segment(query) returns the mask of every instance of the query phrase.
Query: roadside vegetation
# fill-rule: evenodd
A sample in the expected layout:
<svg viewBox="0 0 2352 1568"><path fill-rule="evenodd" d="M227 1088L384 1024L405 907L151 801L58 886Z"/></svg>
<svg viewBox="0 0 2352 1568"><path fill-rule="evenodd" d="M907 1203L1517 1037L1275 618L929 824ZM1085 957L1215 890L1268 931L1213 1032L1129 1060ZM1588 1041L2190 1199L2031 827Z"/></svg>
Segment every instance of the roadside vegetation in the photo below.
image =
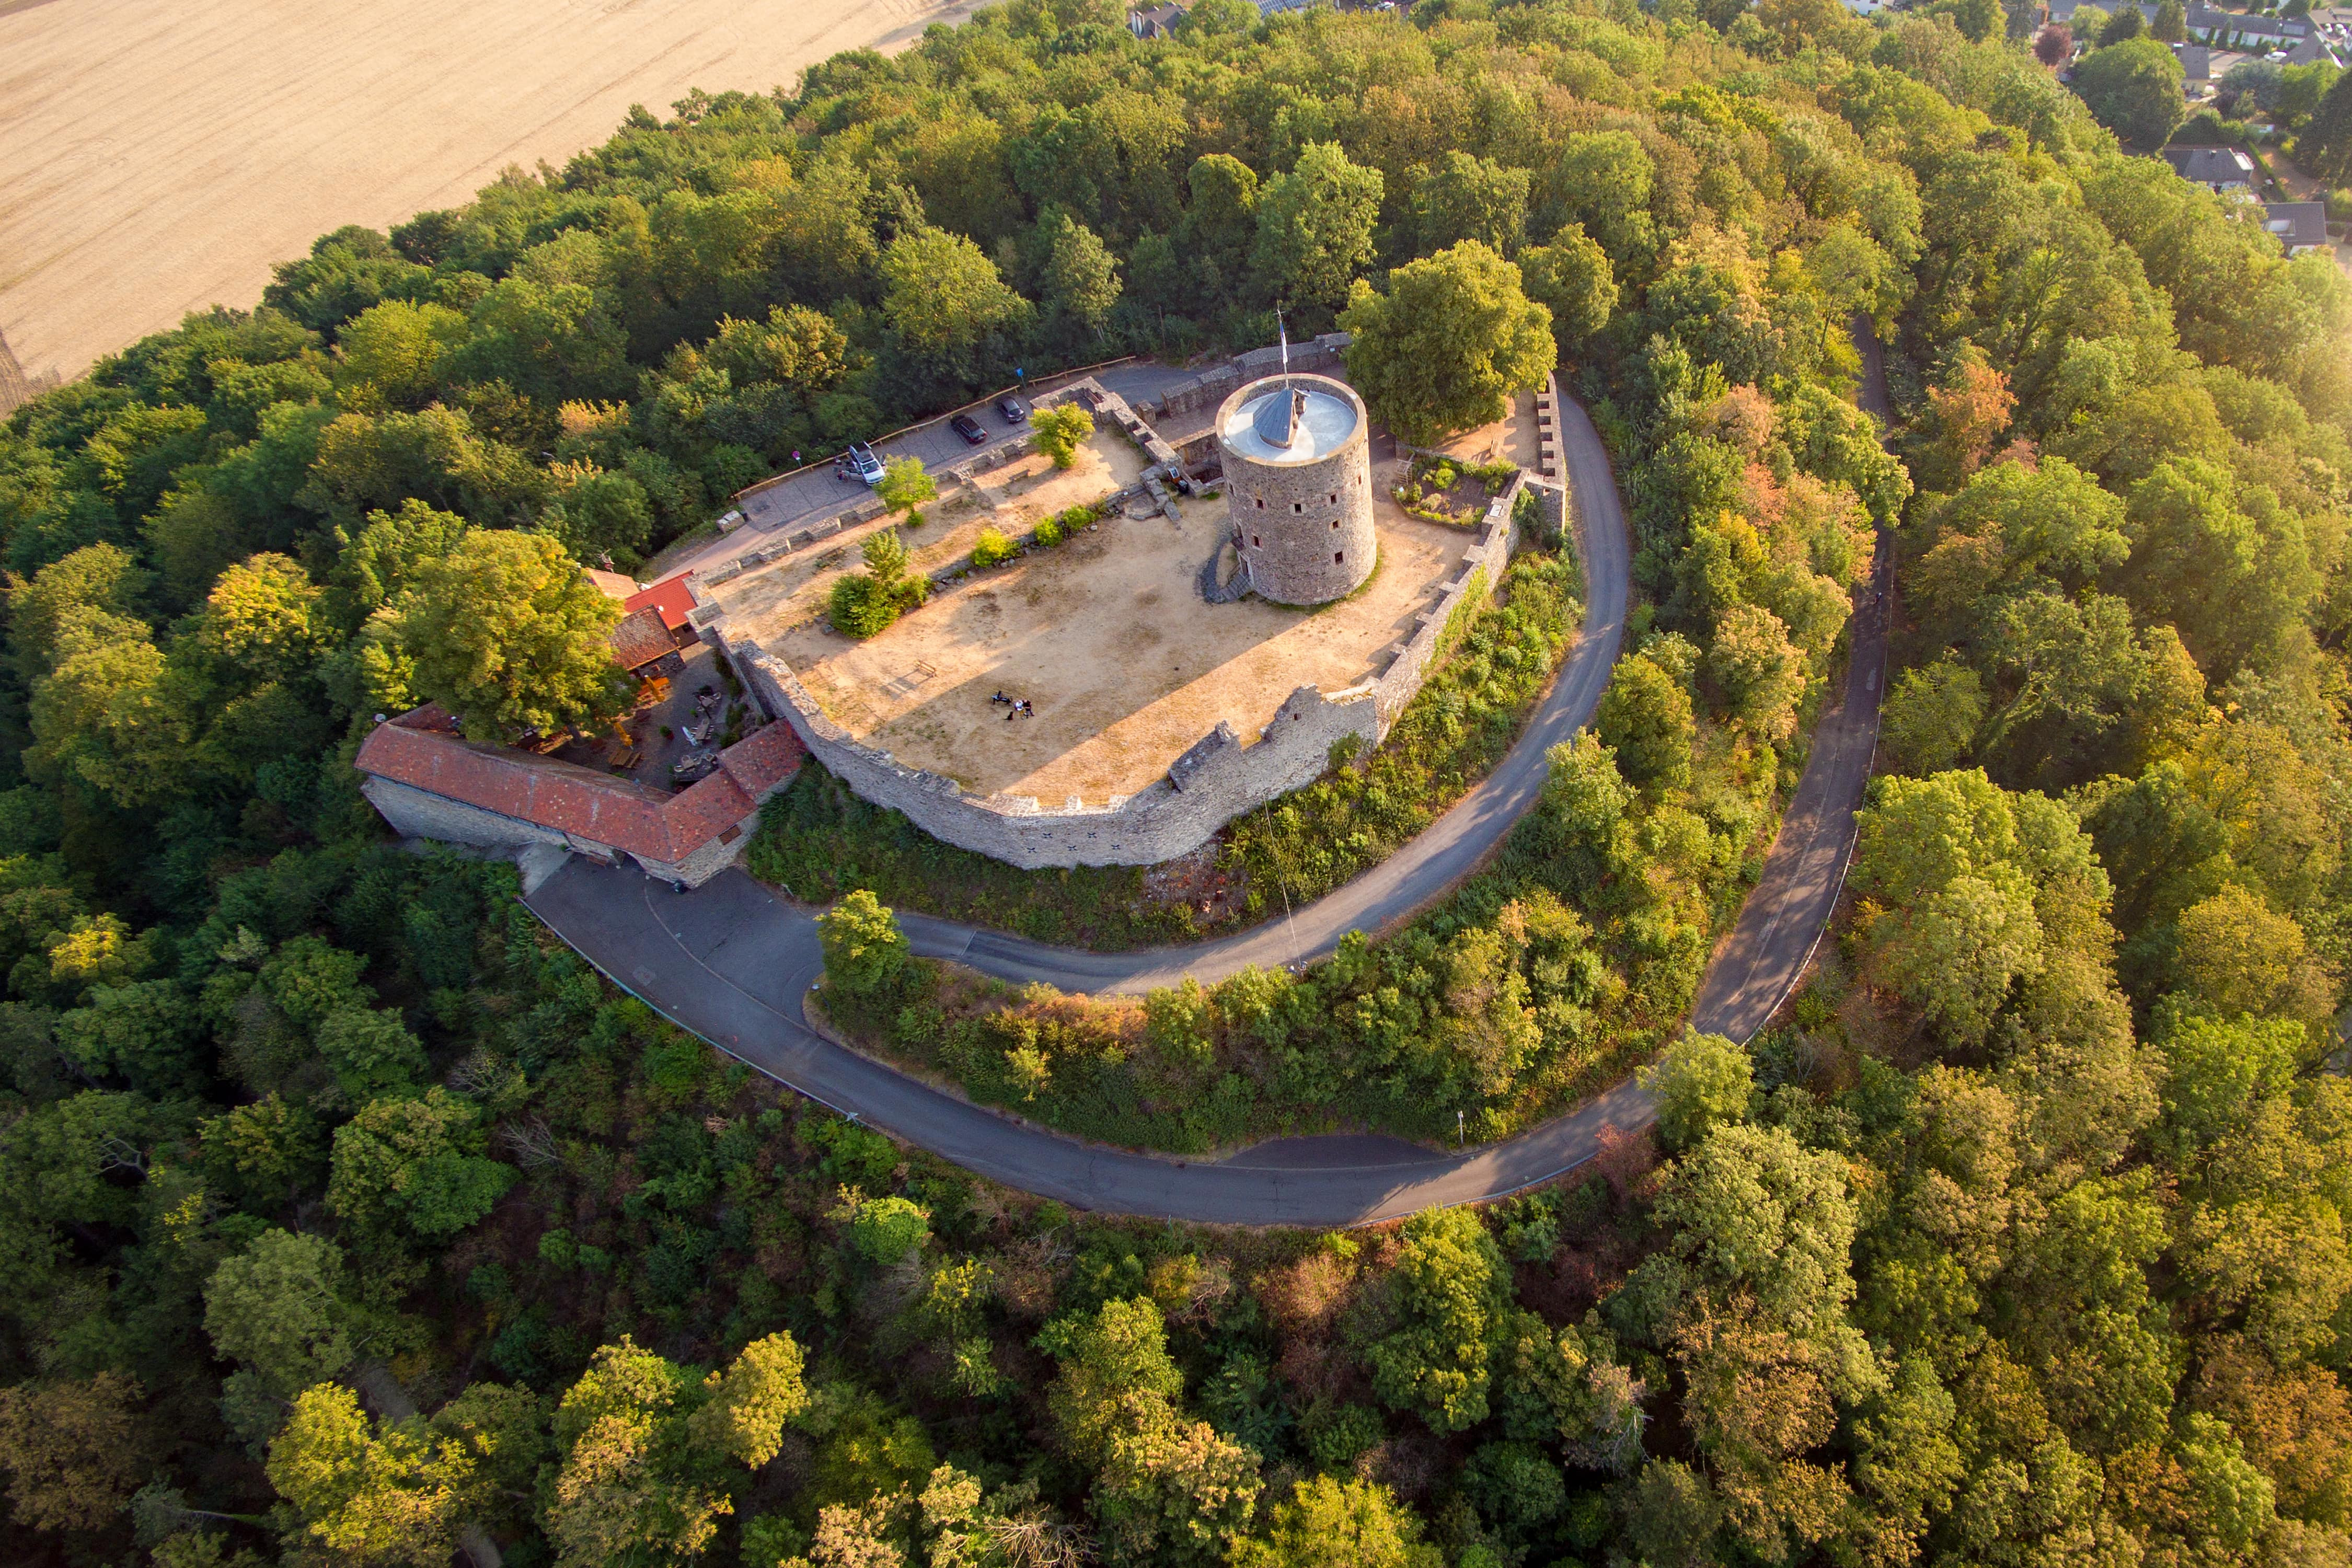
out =
<svg viewBox="0 0 2352 1568"><path fill-rule="evenodd" d="M476 1528L517 1568L859 1568L1071 1563L1443 1568L1959 1563L2333 1568L2352 1561L2352 1111L2336 1060L2347 963L2352 302L2343 278L2114 140L1992 0L1945 0L1866 20L1827 0L1421 4L1407 16L1198 0L1171 39L1134 40L1116 6L1010 0L892 57L844 55L780 93L697 94L541 175L511 171L462 209L326 236L249 310L205 312L16 411L0 430L0 1538L39 1568L440 1568ZM502 866L388 844L348 764L373 716L437 698L488 739L602 712L604 610L571 568L633 565L764 472L1055 366L1271 342L1276 306L1293 334L1371 321L1361 374L1397 427L1464 419L1550 356L1595 415L1631 504L1643 607L1594 734L1555 754L1547 796L1488 870L1402 933L1318 967L1108 1007L989 989L907 960L877 889L843 889L824 1008L1026 1114L1131 1141L1203 1147L1273 1126L1353 1123L1485 1138L1644 1061L1662 1116L1551 1191L1342 1236L1108 1222L993 1190L764 1085L605 985L530 920ZM1748 1047L1681 1034L1689 993L1794 780L1878 527L1894 530L1902 608L1878 781L1822 972ZM1486 756L1526 623L1463 655L1423 757ZM1412 816L1337 773L1297 817L1339 878ZM1108 879L1094 907L996 893L1075 937L1142 941ZM2339 184L2352 86L2314 94L2297 159ZM1850 401L1856 314L1889 346L1890 439ZM2154 105L2147 50L2118 36L2109 118ZM930 852L894 839L876 867L914 886Z"/></svg>

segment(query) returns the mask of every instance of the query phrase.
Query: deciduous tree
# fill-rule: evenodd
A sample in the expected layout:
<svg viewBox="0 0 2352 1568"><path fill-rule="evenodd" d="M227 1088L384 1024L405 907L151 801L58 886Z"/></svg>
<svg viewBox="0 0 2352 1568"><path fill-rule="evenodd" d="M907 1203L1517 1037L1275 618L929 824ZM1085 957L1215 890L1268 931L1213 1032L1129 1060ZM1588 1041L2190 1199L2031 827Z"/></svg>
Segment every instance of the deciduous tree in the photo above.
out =
<svg viewBox="0 0 2352 1568"><path fill-rule="evenodd" d="M549 536L511 530L476 529L444 555L423 562L396 614L394 637L412 666L417 689L455 713L470 739L508 742L527 731L554 735L569 726L593 727L619 712L626 704L628 682L614 660L605 637L620 618L620 605L602 593Z"/></svg>
<svg viewBox="0 0 2352 1568"><path fill-rule="evenodd" d="M1262 289L1276 300L1334 311L1348 300L1359 269L1373 256L1373 232L1383 191L1381 173L1354 164L1337 142L1311 142L1303 148L1292 170L1265 184L1255 204L1256 231L1252 258Z"/></svg>
<svg viewBox="0 0 2352 1568"><path fill-rule="evenodd" d="M1518 269L1478 240L1471 240L1391 272L1385 295L1360 279L1340 321L1354 337L1346 352L1349 374L1372 412L1405 441L1425 446L1504 416L1511 395L1539 387L1557 362L1549 310L1526 298Z"/></svg>

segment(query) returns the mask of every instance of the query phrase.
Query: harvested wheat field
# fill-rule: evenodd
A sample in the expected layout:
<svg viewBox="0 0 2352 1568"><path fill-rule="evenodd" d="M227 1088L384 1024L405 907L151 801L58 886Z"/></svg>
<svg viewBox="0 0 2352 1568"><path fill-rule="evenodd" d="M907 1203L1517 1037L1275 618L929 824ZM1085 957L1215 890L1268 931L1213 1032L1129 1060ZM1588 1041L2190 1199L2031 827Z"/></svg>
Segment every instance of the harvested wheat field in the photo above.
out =
<svg viewBox="0 0 2352 1568"><path fill-rule="evenodd" d="M831 631L821 612L833 578L860 563L856 535L793 567L792 558L715 590L735 625L791 666L834 720L900 762L950 776L978 795L1029 795L1057 808L1075 797L1091 805L1140 791L1222 720L1250 742L1300 685L1337 691L1380 673L1444 583L1456 576L1472 532L1420 521L1383 504L1375 518L1381 559L1373 579L1349 600L1305 612L1249 598L1223 606L1204 604L1195 587L1202 563L1223 546L1229 524L1222 500L1183 501L1180 519L1111 517L1063 543L951 584L877 637L860 643ZM1043 512L1099 496L1132 476L1137 459L1124 440L1098 433L1071 474L1056 474L1035 459L985 476L978 505L950 497L938 520L914 534L918 565L951 561L987 521L1012 534ZM1031 701L1035 717L1008 718L998 691Z"/></svg>
<svg viewBox="0 0 2352 1568"><path fill-rule="evenodd" d="M79 375L93 360L215 303L250 308L277 261L304 255L314 237L349 223L384 228L423 210L458 205L509 164L561 163L610 136L635 102L663 116L691 90L791 89L802 68L847 48L904 46L932 22L961 20L973 5L908 0L517 0L491 6L465 0L351 0L327 7L279 0L0 0L0 334L31 377Z"/></svg>

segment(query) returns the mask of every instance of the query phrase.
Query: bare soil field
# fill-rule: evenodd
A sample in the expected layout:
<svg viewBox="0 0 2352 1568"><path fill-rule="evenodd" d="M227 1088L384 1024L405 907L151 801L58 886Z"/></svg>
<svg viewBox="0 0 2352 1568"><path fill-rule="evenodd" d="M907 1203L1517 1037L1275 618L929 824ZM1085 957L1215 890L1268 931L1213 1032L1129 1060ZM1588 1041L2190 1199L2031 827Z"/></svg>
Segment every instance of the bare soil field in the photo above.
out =
<svg viewBox="0 0 2352 1568"><path fill-rule="evenodd" d="M903 47L931 23L961 20L973 0L518 0L492 6L464 0L352 0L325 7L285 0L0 0L0 328L29 377L77 376L95 359L216 302L247 309L257 301L273 262L303 255L315 237L349 223L385 228L420 211L458 205L509 164L558 163L608 137L635 102L662 116L692 89L789 89L803 68L847 48Z"/></svg>
<svg viewBox="0 0 2352 1568"><path fill-rule="evenodd" d="M1031 795L1055 808L1075 797L1093 805L1142 790L1222 719L1251 742L1294 689L1309 683L1334 692L1378 673L1442 583L1455 574L1471 533L1416 521L1384 504L1376 520L1382 560L1372 580L1349 600L1306 612L1248 599L1213 607L1197 597L1198 571L1227 536L1227 511L1221 499L1184 501L1180 519L1113 517L1063 544L951 584L878 637L859 644L830 631L819 611L833 575L859 563L853 535L828 568L802 567L792 588L746 577L715 590L722 603L745 606L740 625L796 671L834 720L903 763L951 776L978 795ZM989 512L943 516L919 552L951 561L987 520L1009 532L1040 514L1118 488L1111 461L1132 448L1101 434L1089 446L1090 460L1104 464L1090 480L1030 468L983 476ZM999 691L1033 702L1036 716L1013 719L991 699Z"/></svg>

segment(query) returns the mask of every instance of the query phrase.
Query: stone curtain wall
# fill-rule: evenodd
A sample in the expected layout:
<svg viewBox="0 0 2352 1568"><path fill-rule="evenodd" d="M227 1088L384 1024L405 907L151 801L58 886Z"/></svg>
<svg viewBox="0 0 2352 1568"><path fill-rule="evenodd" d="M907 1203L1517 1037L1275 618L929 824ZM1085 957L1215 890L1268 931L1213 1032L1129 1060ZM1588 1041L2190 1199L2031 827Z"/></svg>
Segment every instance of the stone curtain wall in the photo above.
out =
<svg viewBox="0 0 2352 1568"><path fill-rule="evenodd" d="M1478 538L1463 558L1460 576L1443 590L1438 600L1417 618L1416 628L1399 655L1376 682L1381 715L1380 731L1383 738L1425 681L1429 669L1451 642L1458 616L1466 620L1466 606L1484 601L1500 583L1518 542L1514 517L1517 500L1531 482L1523 473L1499 496L1493 500L1478 529Z"/></svg>
<svg viewBox="0 0 2352 1568"><path fill-rule="evenodd" d="M973 797L951 778L898 763L888 753L861 742L826 715L787 665L731 630L719 615L704 624L704 636L720 646L767 715L789 721L811 752L865 800L901 811L936 838L1027 868L1078 865L1156 864L1195 849L1233 817L1314 780L1328 767L1332 744L1351 736L1369 748L1383 740L1449 641L1450 628L1498 584L1517 541L1512 515L1522 489L1534 488L1555 526L1564 514L1564 494L1523 476L1492 502L1457 577L1420 616L1415 632L1380 677L1328 695L1310 685L1297 689L1251 746L1223 722L1171 763L1170 775L1141 792L1095 806L1069 801L1056 810L1027 796Z"/></svg>
<svg viewBox="0 0 2352 1568"><path fill-rule="evenodd" d="M1053 808L1029 796L973 796L950 777L904 765L851 735L827 716L788 666L730 626L722 609L699 590L840 531L844 520L816 524L718 569L688 576L697 605L690 618L704 638L723 650L767 717L789 722L811 752L865 800L900 811L935 837L1025 868L1107 864L1153 865L1195 849L1232 818L1321 775L1336 742L1352 737L1369 749L1385 738L1474 605L1492 595L1519 542L1513 515L1521 491L1533 490L1553 531L1567 528L1567 496L1560 484L1522 474L1489 507L1457 577L1444 586L1379 677L1334 693L1299 687L1251 745L1223 721L1170 764L1170 774L1135 795L1088 806L1074 797ZM1161 420L1215 410L1240 385L1281 369L1279 346L1249 353L1166 393L1156 406ZM1293 372L1340 375L1348 333L1332 333L1290 347ZM1139 424L1129 406L1089 378L1055 395L1079 396L1133 437ZM1155 431L1150 455L1164 460Z"/></svg>
<svg viewBox="0 0 2352 1568"><path fill-rule="evenodd" d="M1294 692L1255 745L1245 747L1225 724L1185 753L1184 789L1163 778L1134 795L1091 806L1073 802L1051 810L1029 796L976 798L951 779L898 763L887 754L857 741L824 715L789 668L745 638L722 644L758 700L788 721L813 753L864 799L901 811L935 837L1025 868L1108 864L1157 864L1197 847L1235 814L1312 781L1326 768L1332 743L1349 735L1371 744L1381 731L1373 682L1328 696L1309 685Z"/></svg>
<svg viewBox="0 0 2352 1568"><path fill-rule="evenodd" d="M1178 420L1187 416L1214 413L1227 396L1247 382L1282 372L1282 349L1276 345L1240 354L1223 365L1166 390L1154 405L1161 421ZM1314 374L1345 379L1342 353L1352 339L1348 332L1322 334L1310 342L1293 343L1289 349L1289 368L1293 373Z"/></svg>

